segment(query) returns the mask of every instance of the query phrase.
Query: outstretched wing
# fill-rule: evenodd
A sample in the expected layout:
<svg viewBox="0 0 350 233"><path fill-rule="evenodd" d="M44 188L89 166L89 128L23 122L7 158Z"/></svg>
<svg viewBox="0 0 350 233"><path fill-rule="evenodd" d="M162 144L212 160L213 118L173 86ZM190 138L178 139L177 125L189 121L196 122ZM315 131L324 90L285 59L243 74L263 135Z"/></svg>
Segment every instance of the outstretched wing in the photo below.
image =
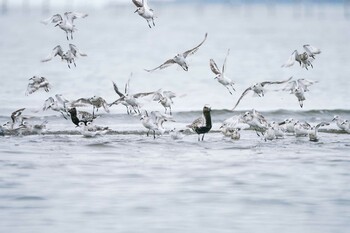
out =
<svg viewBox="0 0 350 233"><path fill-rule="evenodd" d="M319 82L318 81L314 81L305 79L298 79L297 81L298 83L305 92L308 91L308 87L315 83Z"/></svg>
<svg viewBox="0 0 350 233"><path fill-rule="evenodd" d="M281 90L285 91L293 91L296 87L298 84L296 80L288 82L286 86Z"/></svg>
<svg viewBox="0 0 350 233"><path fill-rule="evenodd" d="M163 69L171 65L177 63L172 59L170 59L168 60L159 66L153 69L149 70L145 69L145 71L150 72L152 72L158 69Z"/></svg>
<svg viewBox="0 0 350 233"><path fill-rule="evenodd" d="M221 73L216 64L214 60L212 59L210 59L210 67L213 73L217 75L220 75Z"/></svg>
<svg viewBox="0 0 350 233"><path fill-rule="evenodd" d="M61 21L62 21L62 16L60 14L56 14L46 19L41 21L41 23L45 24L46 25L50 23L57 23Z"/></svg>
<svg viewBox="0 0 350 233"><path fill-rule="evenodd" d="M27 87L27 89L25 93L26 96L28 96L28 95L33 93L38 90L40 86L38 84L34 83L29 83Z"/></svg>
<svg viewBox="0 0 350 233"><path fill-rule="evenodd" d="M171 91L163 91L163 95L171 99L176 97L176 93L175 93Z"/></svg>
<svg viewBox="0 0 350 233"><path fill-rule="evenodd" d="M282 67L289 67L293 65L294 63L298 58L298 53L296 49L291 55L287 61L286 60L285 64L282 65Z"/></svg>
<svg viewBox="0 0 350 233"><path fill-rule="evenodd" d="M87 56L88 55L79 51L81 50L77 50L79 49L73 44L69 44L69 47L71 51L75 58L76 56L77 58L77 55L83 56Z"/></svg>
<svg viewBox="0 0 350 233"><path fill-rule="evenodd" d="M90 105L92 104L90 100L90 98L80 98L74 101L72 101L71 105L75 107L77 106L81 106L84 105L82 106Z"/></svg>
<svg viewBox="0 0 350 233"><path fill-rule="evenodd" d="M41 62L45 62L49 61L54 57L58 55L62 58L64 54L64 53L60 45L56 46L52 51L51 54L44 59L41 60Z"/></svg>
<svg viewBox="0 0 350 233"><path fill-rule="evenodd" d="M150 95L152 95L156 92L147 92L143 93L138 93L133 95L134 98L138 98Z"/></svg>
<svg viewBox="0 0 350 233"><path fill-rule="evenodd" d="M143 5L141 1L137 0L132 0L132 1L135 5L137 7L142 7Z"/></svg>
<svg viewBox="0 0 350 233"><path fill-rule="evenodd" d="M44 111L48 110L51 104L55 102L54 101L53 97L50 97L46 100L45 101L43 107L43 111Z"/></svg>
<svg viewBox="0 0 350 233"><path fill-rule="evenodd" d="M252 87L250 87L246 89L242 94L233 108L232 111L237 107L243 97L251 90L252 90Z"/></svg>
<svg viewBox="0 0 350 233"><path fill-rule="evenodd" d="M290 81L292 78L292 77L288 78L287 80L279 81L269 81L261 82L261 85L264 86L268 84L283 84Z"/></svg>
<svg viewBox="0 0 350 233"><path fill-rule="evenodd" d="M16 121L17 117L19 117L25 109L26 108L23 108L19 109L15 111L11 114L11 118L14 124Z"/></svg>
<svg viewBox="0 0 350 233"><path fill-rule="evenodd" d="M88 14L79 12L65 12L64 14L68 21L72 23L73 23L74 20L78 18L84 18L88 16Z"/></svg>
<svg viewBox="0 0 350 233"><path fill-rule="evenodd" d="M125 97L125 95L119 91L119 90L115 82L113 82L113 86L114 90L118 95L120 97Z"/></svg>
<svg viewBox="0 0 350 233"><path fill-rule="evenodd" d="M330 123L326 122L322 122L316 125L316 129L317 129L324 126L330 125Z"/></svg>
<svg viewBox="0 0 350 233"><path fill-rule="evenodd" d="M303 47L309 56L313 57L313 55L318 54L322 53L321 52L321 50L308 44L304 45L303 46Z"/></svg>
<svg viewBox="0 0 350 233"><path fill-rule="evenodd" d="M207 38L208 33L206 33L204 39L200 44L193 48L183 53L184 58L185 58L189 55L190 55L194 54L205 41Z"/></svg>
<svg viewBox="0 0 350 233"><path fill-rule="evenodd" d="M228 55L229 57L230 49L228 49L226 56L224 60L224 61L223 65L222 70L223 75L225 72L225 71L227 60Z"/></svg>

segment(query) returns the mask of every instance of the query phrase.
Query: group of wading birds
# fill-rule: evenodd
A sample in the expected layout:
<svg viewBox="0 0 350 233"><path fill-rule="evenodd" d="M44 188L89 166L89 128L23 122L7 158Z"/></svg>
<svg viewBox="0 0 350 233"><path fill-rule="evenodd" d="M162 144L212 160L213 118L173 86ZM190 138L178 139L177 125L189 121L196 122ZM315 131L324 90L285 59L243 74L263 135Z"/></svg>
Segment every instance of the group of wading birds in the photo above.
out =
<svg viewBox="0 0 350 233"><path fill-rule="evenodd" d="M111 130L107 127L96 126L93 122L98 116L94 113L103 108L108 114L110 106L122 104L126 107L127 114L140 117L141 123L147 130L147 137L152 131L154 139L157 135L170 134L173 139L182 139L185 130L168 129L163 126L164 122L174 121L171 107L176 96L175 92L160 90L133 94L129 92L130 84L130 78L125 86L124 93L118 88L117 84L113 82L113 87L119 98L110 104L103 97L95 96L88 98L82 98L71 101L58 94L45 100L42 111L51 110L58 112L66 119L70 118L73 123L85 137L91 137L105 134ZM239 140L242 124L249 125L251 129L255 130L258 136L265 140L272 140L285 137L286 133L299 137L304 136L309 137L310 141L319 141L318 128L331 124L328 121L313 125L290 118L280 122L268 122L262 114L253 109L242 114L236 115L224 121L220 128L222 133L233 140ZM304 79L292 80L291 76L287 80L258 82L247 88L241 95L232 110L236 108L243 98L250 92L260 97L264 96L267 86L285 84L281 90L288 91L296 96L302 109L305 98L304 93L309 91L309 87L318 82ZM11 120L2 125L0 129L0 134L39 134L45 131L47 120L40 124L29 124L30 116L22 115L26 108L21 108L11 113ZM75 19L88 17L88 14L77 12L65 12L63 18L59 13L41 22L47 24L51 23L66 32L66 40L73 39L73 34L76 30L74 23ZM282 67L290 67L297 61L301 67L306 69L313 68L313 62L317 55L321 53L320 49L307 44L303 46L304 52L300 53L295 49L287 61ZM206 104L203 108L203 115L185 127L198 134L198 141L204 140L204 135L212 129L211 107ZM71 69L71 63L76 67L75 59L81 56L87 56L73 44L69 44L69 49L65 53L58 44L42 62L48 62L58 55ZM177 64L187 72L189 68L186 58L196 53L206 40L208 34L206 33L203 41L195 47L177 55L153 69L144 69L149 72L163 69L173 64ZM214 60L210 58L209 65L211 70L215 75L215 79L226 88L231 95L235 90L233 81L225 75L226 63L230 51L228 49L221 71ZM147 21L149 27L155 26L153 10L148 5L147 0L132 0L136 7L136 12ZM26 95L32 94L41 89L49 93L51 86L46 77L33 76L27 86ZM160 103L166 109L164 113L142 109L139 99L146 96L151 96L152 100ZM333 120L339 128L345 132L350 133L350 122L338 116L334 116ZM92 106L92 114L88 112L77 110L78 107Z"/></svg>

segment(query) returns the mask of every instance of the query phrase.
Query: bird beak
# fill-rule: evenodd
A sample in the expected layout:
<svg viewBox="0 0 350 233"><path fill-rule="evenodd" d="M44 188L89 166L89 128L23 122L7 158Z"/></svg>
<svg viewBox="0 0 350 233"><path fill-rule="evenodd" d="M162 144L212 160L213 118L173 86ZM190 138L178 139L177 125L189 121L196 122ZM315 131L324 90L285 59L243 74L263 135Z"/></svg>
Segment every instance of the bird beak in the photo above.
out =
<svg viewBox="0 0 350 233"><path fill-rule="evenodd" d="M133 12L135 13L139 10L138 9Z"/></svg>
<svg viewBox="0 0 350 233"><path fill-rule="evenodd" d="M56 27L60 24L56 24L55 27Z"/></svg>

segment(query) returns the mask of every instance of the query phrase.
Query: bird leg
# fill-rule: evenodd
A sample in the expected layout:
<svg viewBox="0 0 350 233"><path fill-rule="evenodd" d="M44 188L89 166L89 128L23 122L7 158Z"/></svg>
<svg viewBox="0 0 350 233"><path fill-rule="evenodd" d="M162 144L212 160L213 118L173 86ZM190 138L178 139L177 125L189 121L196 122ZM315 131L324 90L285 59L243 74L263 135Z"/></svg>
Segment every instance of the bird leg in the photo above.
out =
<svg viewBox="0 0 350 233"><path fill-rule="evenodd" d="M68 41L69 39L68 34L68 30L66 33L66 37Z"/></svg>
<svg viewBox="0 0 350 233"><path fill-rule="evenodd" d="M153 138L155 139L156 138L155 134L155 130L153 130Z"/></svg>
<svg viewBox="0 0 350 233"><path fill-rule="evenodd" d="M148 20L147 21L149 28L151 28L151 26Z"/></svg>
<svg viewBox="0 0 350 233"><path fill-rule="evenodd" d="M172 113L171 106L169 106L170 111L170 115L172 115Z"/></svg>
<svg viewBox="0 0 350 233"><path fill-rule="evenodd" d="M147 135L148 138L150 130L149 129L146 135Z"/></svg>
<svg viewBox="0 0 350 233"><path fill-rule="evenodd" d="M228 90L231 95L232 95L232 93L227 86L225 86L227 90Z"/></svg>
<svg viewBox="0 0 350 233"><path fill-rule="evenodd" d="M154 27L155 26L154 19L152 17L152 21Z"/></svg>
<svg viewBox="0 0 350 233"><path fill-rule="evenodd" d="M202 142L204 139L204 135L206 134L203 134L202 138Z"/></svg>

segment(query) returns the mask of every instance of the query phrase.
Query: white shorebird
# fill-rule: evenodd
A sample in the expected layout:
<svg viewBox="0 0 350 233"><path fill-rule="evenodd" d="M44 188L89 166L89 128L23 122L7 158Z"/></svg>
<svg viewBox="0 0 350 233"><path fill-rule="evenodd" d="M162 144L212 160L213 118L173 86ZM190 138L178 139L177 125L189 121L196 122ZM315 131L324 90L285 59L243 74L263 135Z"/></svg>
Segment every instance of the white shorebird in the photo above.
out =
<svg viewBox="0 0 350 233"><path fill-rule="evenodd" d="M191 129L198 134L198 141L202 140L203 142L205 133L207 133L211 130L212 126L211 113L210 115L211 110L211 108L209 105L205 105L203 108L203 115L195 120L189 125L185 126ZM200 136L202 133L202 138L200 138Z"/></svg>
<svg viewBox="0 0 350 233"><path fill-rule="evenodd" d="M189 50L188 50L181 54L177 54L174 58L169 59L165 62L159 66L153 69L150 70L144 69L148 72L152 72L158 69L163 69L173 64L177 64L183 68L183 70L188 71L188 65L186 60L187 56L192 55L196 52L197 52L200 46L204 43L207 38L207 34L206 32L204 39L200 44L193 48Z"/></svg>
<svg viewBox="0 0 350 233"><path fill-rule="evenodd" d="M342 130L347 131L345 132L350 133L350 129L348 123L347 125L348 121L349 120L345 120L338 115L335 115L333 119L331 120L334 121L335 121L338 127Z"/></svg>
<svg viewBox="0 0 350 233"><path fill-rule="evenodd" d="M234 110L238 105L242 99L249 91L253 91L255 95L260 96L258 97L263 97L266 90L265 91L265 86L267 85L278 84L282 84L287 82L291 80L293 78L291 77L286 80L280 81L271 81L259 82L254 84L246 89L242 94L235 105L232 110Z"/></svg>
<svg viewBox="0 0 350 233"><path fill-rule="evenodd" d="M153 9L151 9L148 5L148 1L146 0L138 1L140 0L132 0L135 5L137 8L135 12L133 13L137 13L136 12L147 21L149 28L151 28L150 21L152 21L153 26L155 26L154 19L154 13Z"/></svg>
<svg viewBox="0 0 350 233"><path fill-rule="evenodd" d="M344 128L344 130L348 133L350 133L350 124L349 120L344 120L341 124L342 128Z"/></svg>
<svg viewBox="0 0 350 233"><path fill-rule="evenodd" d="M242 123L244 123L243 114L239 114L241 115L235 115L225 120L224 120L219 129L223 134L225 136L230 137L234 131L238 128L241 128L239 124Z"/></svg>
<svg viewBox="0 0 350 233"><path fill-rule="evenodd" d="M317 83L317 81L313 81L304 79L297 79L299 80L294 80L289 82L289 83L282 89L286 91L290 91L290 94L294 94L297 98L300 106L302 109L303 105L303 101L307 100L306 99L304 93L305 92L309 91L308 87L315 83Z"/></svg>
<svg viewBox="0 0 350 233"><path fill-rule="evenodd" d="M278 123L274 121L273 120L270 124L273 128L275 132L275 137L278 138L284 138L285 134L285 131L283 127Z"/></svg>
<svg viewBox="0 0 350 233"><path fill-rule="evenodd" d="M78 126L80 130L80 133L85 137L94 137L98 135L105 135L109 130L109 128L107 127L103 127L94 125L92 122L87 122L86 124L83 122L79 122Z"/></svg>
<svg viewBox="0 0 350 233"><path fill-rule="evenodd" d="M141 120L143 126L147 129L148 129L147 136L149 136L150 131L153 131L153 138L155 139L156 132L157 132L161 135L165 133L166 129L164 128L163 123L167 121L173 121L172 117L164 114L159 113L161 112L153 111L151 112L150 116L149 116L147 111L144 111L145 113L141 115L140 121Z"/></svg>
<svg viewBox="0 0 350 233"><path fill-rule="evenodd" d="M172 128L169 132L170 136L173 140L179 140L183 139L185 135L183 134L184 130L176 130L176 128L173 129Z"/></svg>
<svg viewBox="0 0 350 233"><path fill-rule="evenodd" d="M275 129L272 125L268 125L264 133L264 140L267 141L267 140L271 141L275 139L276 139Z"/></svg>
<svg viewBox="0 0 350 233"><path fill-rule="evenodd" d="M269 124L268 123L263 115L255 110L254 108L250 113L250 111L246 112L243 116L244 123L248 124L256 133L259 137L260 136L259 132L263 134L264 136L264 134L267 129Z"/></svg>
<svg viewBox="0 0 350 233"><path fill-rule="evenodd" d="M68 41L69 39L69 32L71 35L71 39L73 39L73 32L75 32L77 30L74 24L74 20L78 18L84 18L88 16L89 15L85 13L75 12L65 12L63 18L60 14L56 14L52 16L51 17L41 21L42 23L46 25L50 23L54 23L56 28L56 26L58 26L64 31L66 32L66 37Z"/></svg>
<svg viewBox="0 0 350 233"><path fill-rule="evenodd" d="M294 132L296 137L299 137L308 136L309 131L311 127L311 125L310 124L306 122L302 123L298 121L296 121L294 125Z"/></svg>
<svg viewBox="0 0 350 233"><path fill-rule="evenodd" d="M28 84L27 89L25 94L26 96L33 93L42 88L43 89L48 93L51 87L50 83L48 81L45 77L34 76L28 80L30 80L30 82Z"/></svg>
<svg viewBox="0 0 350 233"><path fill-rule="evenodd" d="M282 122L279 123L279 125L284 125L285 132L288 133L294 134L295 132L294 125L295 127L296 120L292 118L287 118L289 119L286 119Z"/></svg>
<svg viewBox="0 0 350 233"><path fill-rule="evenodd" d="M140 110L141 106L141 104L138 100L138 98L139 98L154 94L154 92L146 92L142 93L130 94L130 78L129 78L125 86L125 94L119 91L119 90L116 84L113 81L113 86L115 91L118 95L120 98L108 105L110 106L114 105L123 104L127 109L127 113L130 114L131 114L131 109L133 110L135 114L141 114Z"/></svg>
<svg viewBox="0 0 350 233"><path fill-rule="evenodd" d="M229 92L232 96L232 91L228 88L231 87L233 91L235 91L234 86L233 88L234 83L232 80L227 77L226 78L225 72L226 64L228 55L229 55L230 50L228 50L222 68L221 72L213 59L210 59L210 67L213 73L216 75L214 79L218 79L216 80L225 87Z"/></svg>
<svg viewBox="0 0 350 233"><path fill-rule="evenodd" d="M69 68L70 68L70 64L72 64L73 63L76 68L75 58L77 58L80 56L86 56L88 55L82 52L73 44L69 44L69 50L66 50L68 51L64 53L61 46L59 45L53 48L52 52L45 58L40 61L42 62L46 62L51 61L56 55L60 56L62 61L64 60L66 61Z"/></svg>
<svg viewBox="0 0 350 233"><path fill-rule="evenodd" d="M33 125L26 121L23 121L19 126L21 133L37 134L41 134L46 130L46 126L48 122L48 121L44 120L41 124L35 124Z"/></svg>
<svg viewBox="0 0 350 233"><path fill-rule="evenodd" d="M322 122L320 123L315 126L311 126L309 130L308 131L309 140L312 141L318 142L317 141L319 140L318 133L318 129L321 127L329 125L330 124L326 122Z"/></svg>
<svg viewBox="0 0 350 233"><path fill-rule="evenodd" d="M153 101L157 101L160 103L161 103L165 110L165 113L167 113L167 108L169 108L169 112L171 116L172 115L172 111L171 106L173 104L173 100L172 99L176 97L176 94L174 92L170 91L163 91L161 89L154 93L153 97Z"/></svg>
<svg viewBox="0 0 350 233"><path fill-rule="evenodd" d="M294 50L294 51L286 62L286 63L281 66L284 67L288 67L292 66L295 62L295 61L299 62L300 66L303 68L304 68L308 69L308 65L309 66L313 67L312 63L314 60L316 55L321 53L321 50L312 46L307 44L308 45L303 45L305 52L304 52L300 54L299 53L297 50Z"/></svg>

